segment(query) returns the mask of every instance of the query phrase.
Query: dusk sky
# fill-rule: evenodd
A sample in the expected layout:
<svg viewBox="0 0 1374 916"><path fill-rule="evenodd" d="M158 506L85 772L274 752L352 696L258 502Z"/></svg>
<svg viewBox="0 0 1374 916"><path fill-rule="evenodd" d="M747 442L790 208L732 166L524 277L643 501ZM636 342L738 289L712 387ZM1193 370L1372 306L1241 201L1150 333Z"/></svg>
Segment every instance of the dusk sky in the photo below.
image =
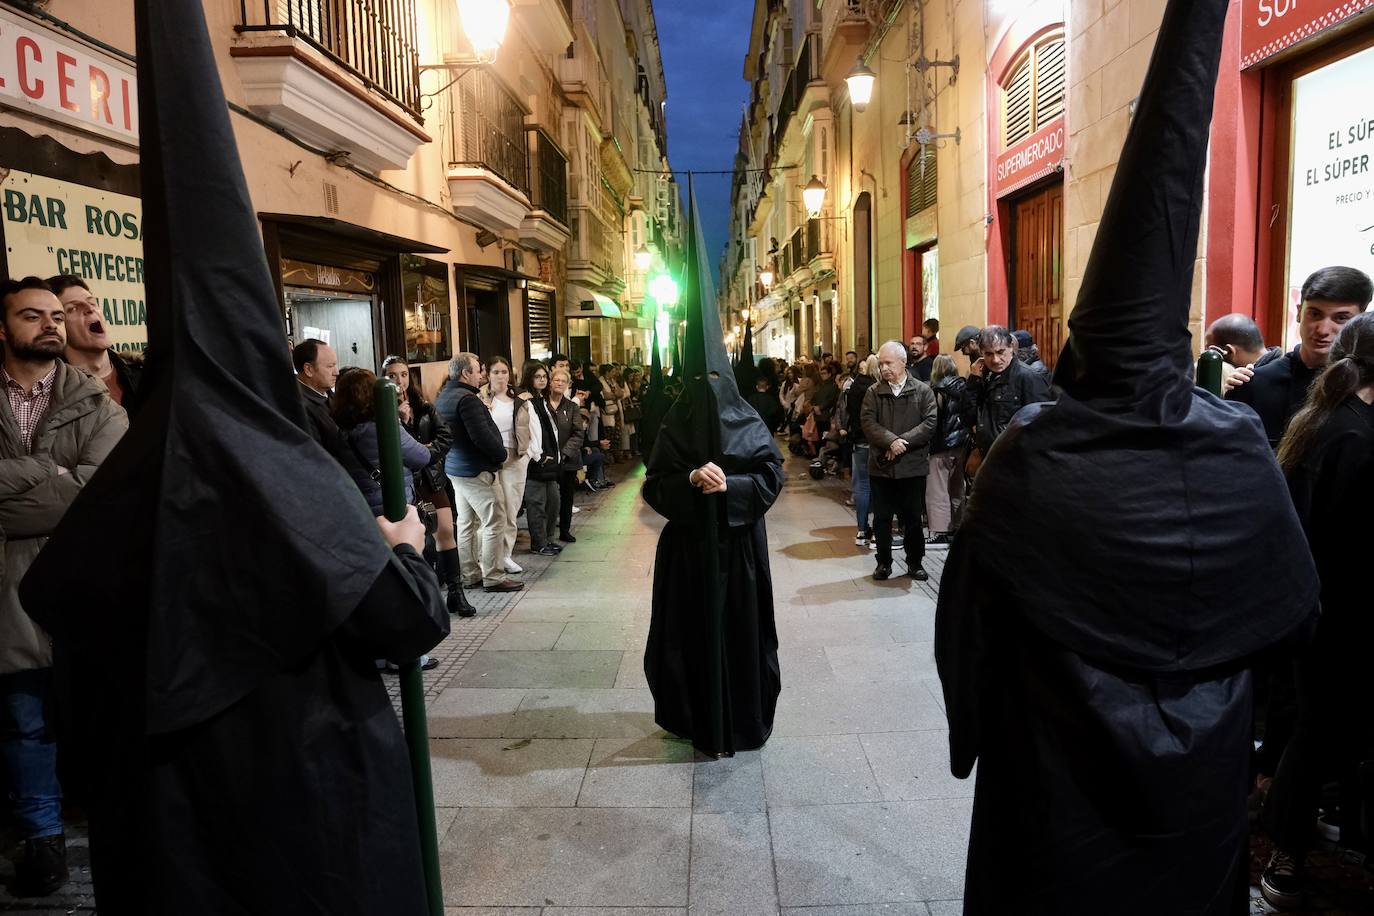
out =
<svg viewBox="0 0 1374 916"><path fill-rule="evenodd" d="M659 0L654 7L667 84L667 121L670 164L678 174L686 206L686 170L731 170L738 141L738 125L750 86L742 76L753 7L750 0ZM712 265L715 269L729 230L730 175L698 175L693 181Z"/></svg>

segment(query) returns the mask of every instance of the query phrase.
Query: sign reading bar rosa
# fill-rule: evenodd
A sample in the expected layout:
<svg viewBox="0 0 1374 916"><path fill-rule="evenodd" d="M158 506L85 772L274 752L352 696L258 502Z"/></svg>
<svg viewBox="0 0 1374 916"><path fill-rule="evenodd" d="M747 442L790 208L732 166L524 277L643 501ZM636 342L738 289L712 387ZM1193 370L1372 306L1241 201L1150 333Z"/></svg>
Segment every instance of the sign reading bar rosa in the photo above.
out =
<svg viewBox="0 0 1374 916"><path fill-rule="evenodd" d="M85 279L94 296L100 301L106 329L118 351L143 351L147 341L140 199L12 169L0 183L0 208L8 269L13 277L33 275L45 278L60 274L75 274Z"/></svg>
<svg viewBox="0 0 1374 916"><path fill-rule="evenodd" d="M0 6L0 104L32 111L135 146L138 138L136 73L133 65L41 27L14 12Z"/></svg>
<svg viewBox="0 0 1374 916"><path fill-rule="evenodd" d="M1293 46L1374 6L1374 0L1269 0L1242 0L1241 51L1241 69L1248 69Z"/></svg>
<svg viewBox="0 0 1374 916"><path fill-rule="evenodd" d="M999 155L996 164L995 181L996 193L999 197L1023 187L1059 169L1065 154L1065 117L1061 115L1039 130Z"/></svg>

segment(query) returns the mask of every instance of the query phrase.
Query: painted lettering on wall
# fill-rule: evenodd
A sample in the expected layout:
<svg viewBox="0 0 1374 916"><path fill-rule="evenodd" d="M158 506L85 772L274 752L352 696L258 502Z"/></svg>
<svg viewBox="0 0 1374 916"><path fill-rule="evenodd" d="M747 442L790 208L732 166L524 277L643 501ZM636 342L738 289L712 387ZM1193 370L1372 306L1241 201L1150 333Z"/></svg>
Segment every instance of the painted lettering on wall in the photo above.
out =
<svg viewBox="0 0 1374 916"><path fill-rule="evenodd" d="M101 302L104 320L117 349L136 352L146 348L145 268L142 247L141 201L137 198L11 169L0 184L0 217L9 271L12 276L74 274L85 279L93 293Z"/></svg>
<svg viewBox="0 0 1374 916"><path fill-rule="evenodd" d="M70 37L49 30L15 12L0 8L0 104L30 110L130 144L138 143L136 70L130 63L77 42Z"/></svg>

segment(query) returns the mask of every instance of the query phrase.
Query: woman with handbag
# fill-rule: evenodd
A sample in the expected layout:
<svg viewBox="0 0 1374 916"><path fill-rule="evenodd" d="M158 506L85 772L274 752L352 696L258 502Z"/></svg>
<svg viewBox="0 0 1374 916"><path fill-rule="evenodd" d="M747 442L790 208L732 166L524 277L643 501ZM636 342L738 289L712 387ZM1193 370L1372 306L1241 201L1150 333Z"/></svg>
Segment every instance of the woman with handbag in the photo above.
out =
<svg viewBox="0 0 1374 916"><path fill-rule="evenodd" d="M497 474L497 490L502 512L498 513L502 530L500 566L508 573L520 573L524 570L512 559L517 533L517 519L524 498L528 463L542 453L540 428L529 407L531 394L516 391L511 385L512 367L503 356L494 356L488 363L488 382L478 394L490 410L507 452L506 460Z"/></svg>
<svg viewBox="0 0 1374 916"><path fill-rule="evenodd" d="M963 420L968 396L965 380L959 376L953 357L947 355L935 356L932 364L930 385L935 395L937 408L937 426L930 443L929 472L926 494L926 513L930 534L926 541L928 547L937 549L948 548L963 503L965 487L965 471L962 458L968 438L969 431Z"/></svg>
<svg viewBox="0 0 1374 916"><path fill-rule="evenodd" d="M385 358L382 365L383 373L403 394L399 409L403 428L419 443L429 450L431 457L429 464L414 473L414 485L417 503L426 503L433 508L435 549L437 553L437 573L447 589L449 612L462 617L475 616L475 609L466 598L462 588L452 499L449 493L450 484L443 470L443 463L452 441L452 433L431 402L424 397L419 381L419 372L411 372L407 362L401 357L392 355Z"/></svg>
<svg viewBox="0 0 1374 916"><path fill-rule="evenodd" d="M557 428L546 399L549 386L549 371L541 361L531 360L526 362L521 372L520 387L522 394L529 396L528 410L539 429L539 454L531 457L526 474L525 504L530 538L530 552L544 556L557 556L563 549L555 541L559 519L561 499L559 481L561 476L562 456Z"/></svg>
<svg viewBox="0 0 1374 916"><path fill-rule="evenodd" d="M341 451L338 457L342 466L357 485L370 510L377 516L384 516L380 461L380 449L373 387L378 377L368 369L355 368L346 371L338 377L330 407L332 417L340 432ZM402 426L399 431L403 465L413 473L427 466L430 459L430 451L414 439ZM415 504L413 480L405 480L406 502ZM397 670L391 660L377 658L376 667L385 670ZM423 671L437 667L438 661L422 655L421 664Z"/></svg>

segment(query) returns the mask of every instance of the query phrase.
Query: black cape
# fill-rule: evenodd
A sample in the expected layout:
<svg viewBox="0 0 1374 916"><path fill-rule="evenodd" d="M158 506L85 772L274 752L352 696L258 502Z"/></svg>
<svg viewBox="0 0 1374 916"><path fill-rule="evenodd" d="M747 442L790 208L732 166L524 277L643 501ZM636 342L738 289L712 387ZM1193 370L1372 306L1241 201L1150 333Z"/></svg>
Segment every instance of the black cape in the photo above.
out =
<svg viewBox="0 0 1374 916"><path fill-rule="evenodd" d="M965 914L1218 914L1244 911L1250 717L1249 665L1255 656L1303 629L1317 612L1318 588L1307 546L1260 424L1253 414L1193 386L1187 318L1201 207L1207 138L1226 0L1170 0L1098 233L1055 379L1065 392L1058 402L1024 408L988 453L946 564L937 610L935 654L946 698L953 773L962 778L979 762L964 903Z"/></svg>
<svg viewBox="0 0 1374 916"><path fill-rule="evenodd" d="M660 538L656 558L651 625L645 656L645 673L655 701L655 719L661 727L690 740L701 753L717 756L760 747L768 738L781 685L764 516L778 496L782 485L781 455L758 413L739 396L724 347L692 198L684 297L688 312L683 391L667 413L649 458L643 493L647 503L668 520ZM711 460L727 475L727 493L705 495L687 480L691 471Z"/></svg>
<svg viewBox="0 0 1374 916"><path fill-rule="evenodd" d="M403 737L372 659L412 657L437 643L449 626L433 576L409 547L388 549L355 485L310 436L280 328L276 296L238 158L200 3L195 0L141 0L135 5L150 356L131 430L76 500L21 585L22 600L61 646L58 675L72 680L75 757L89 788L93 876L101 914L223 913L420 914L426 911L414 803ZM108 539L111 519L143 519L114 541Z"/></svg>
<svg viewBox="0 0 1374 916"><path fill-rule="evenodd" d="M641 399L641 418L635 423L641 452L646 458L651 454L658 431L670 405L665 392L665 379L662 371L658 333L656 325L653 336L649 382Z"/></svg>

